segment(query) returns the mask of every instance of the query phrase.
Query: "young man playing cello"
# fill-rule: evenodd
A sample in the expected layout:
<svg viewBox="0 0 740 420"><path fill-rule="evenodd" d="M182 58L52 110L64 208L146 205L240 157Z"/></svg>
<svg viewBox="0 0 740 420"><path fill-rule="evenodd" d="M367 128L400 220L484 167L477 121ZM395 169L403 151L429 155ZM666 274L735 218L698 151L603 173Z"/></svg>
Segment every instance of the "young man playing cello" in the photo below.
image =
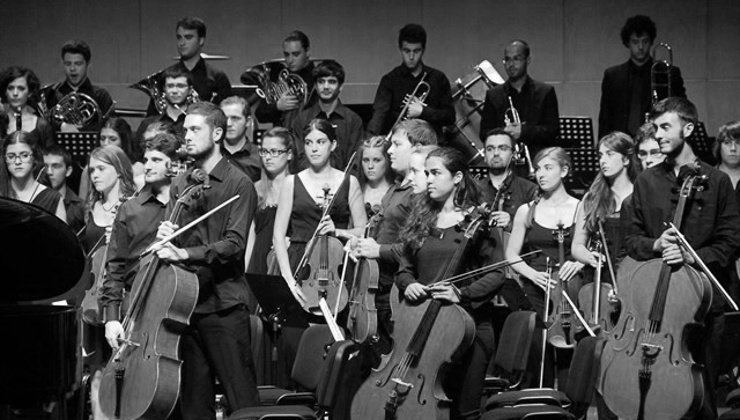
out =
<svg viewBox="0 0 740 420"><path fill-rule="evenodd" d="M636 180L633 194L632 205L627 207L625 223L627 230L625 244L628 255L637 260L646 260L660 257L670 265L686 264L697 267L695 259L678 243L676 232L671 228L666 227L665 222L671 220L675 211L678 192L685 176L697 172L708 177L702 190L694 194L694 198L686 204L681 231L698 255L721 282L727 278L727 268L730 258L740 245L740 217L729 177L698 159L686 138L691 134L697 121L697 112L695 106L685 98L671 97L661 101L653 107L649 117L656 129L655 138L660 146L660 150L666 157L665 161L645 170ZM706 388L697 418L717 418L714 391L719 365L719 345L724 323L723 311L724 301L716 295L708 315L704 321L704 339L688 344L699 362L704 364L703 381Z"/></svg>

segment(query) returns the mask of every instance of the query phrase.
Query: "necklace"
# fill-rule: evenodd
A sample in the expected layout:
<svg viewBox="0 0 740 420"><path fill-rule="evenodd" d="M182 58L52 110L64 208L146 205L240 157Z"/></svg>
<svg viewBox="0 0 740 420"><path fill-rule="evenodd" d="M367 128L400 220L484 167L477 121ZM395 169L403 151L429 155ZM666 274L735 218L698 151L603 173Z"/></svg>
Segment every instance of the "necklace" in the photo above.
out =
<svg viewBox="0 0 740 420"><path fill-rule="evenodd" d="M114 212L118 204L118 202L117 201L113 203L110 207L111 208L106 208L104 203L101 200L101 207L103 210L104 211L110 213Z"/></svg>

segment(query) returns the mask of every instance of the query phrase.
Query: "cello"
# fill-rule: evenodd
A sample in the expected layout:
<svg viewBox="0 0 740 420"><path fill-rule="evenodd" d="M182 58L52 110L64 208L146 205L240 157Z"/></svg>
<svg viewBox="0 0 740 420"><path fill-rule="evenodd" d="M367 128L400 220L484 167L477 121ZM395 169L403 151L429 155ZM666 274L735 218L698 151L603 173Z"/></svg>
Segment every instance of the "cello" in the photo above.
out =
<svg viewBox="0 0 740 420"><path fill-rule="evenodd" d="M693 333L697 332L708 311L712 298L711 284L704 274L685 264L671 266L659 258L641 262L628 257L619 266L619 277L623 289L630 292L621 294L623 306L618 323L609 335L602 355L599 388L608 407L621 418L642 419L675 419L689 417L700 408L704 393L700 366L695 363L687 347ZM680 228L687 202L695 190L700 190L706 177L694 173L687 176L682 184L672 223Z"/></svg>
<svg viewBox="0 0 740 420"><path fill-rule="evenodd" d="M587 318L589 324L596 330L606 332L611 331L616 322L615 316L619 313L619 301L617 297L617 280L613 273L613 268L606 242L601 222L599 222L599 237L593 241L593 249L598 255L593 282L582 286L578 295L578 299L579 307ZM603 267L605 261L609 270L613 282L613 286L602 281Z"/></svg>
<svg viewBox="0 0 740 420"><path fill-rule="evenodd" d="M131 291L129 306L122 323L125 338L120 340L121 345L112 355L103 371L100 387L100 407L105 414L115 419L164 419L171 413L177 400L180 386L180 369L182 362L179 358L178 351L181 331L188 324L197 302L199 284L196 274L175 265L162 263L155 253L150 253L141 260ZM185 188L178 198L168 219L175 224L184 206L191 206L202 194L207 185L207 174L201 170L194 170L190 178L196 183ZM191 222L186 228L195 224Z"/></svg>

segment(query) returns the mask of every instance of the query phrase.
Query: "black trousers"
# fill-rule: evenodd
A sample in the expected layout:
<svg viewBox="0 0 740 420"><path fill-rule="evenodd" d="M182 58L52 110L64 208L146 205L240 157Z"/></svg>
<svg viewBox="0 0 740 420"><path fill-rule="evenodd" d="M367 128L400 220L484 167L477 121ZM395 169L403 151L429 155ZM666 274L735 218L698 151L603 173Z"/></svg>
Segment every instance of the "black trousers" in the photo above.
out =
<svg viewBox="0 0 740 420"><path fill-rule="evenodd" d="M183 335L182 349L183 369L181 395L182 419L215 419L214 377L218 378L222 385L231 411L246 407L259 405L259 397L256 384L255 367L251 350L249 313L242 304L219 312L208 314L194 314L191 319L191 324Z"/></svg>
<svg viewBox="0 0 740 420"><path fill-rule="evenodd" d="M458 375L452 375L451 381L457 385L453 397L454 403L451 418L460 420L475 419L480 417L483 386L487 368L495 350L495 341L493 325L491 319L476 320L476 332L473 344L464 356L460 368L456 371Z"/></svg>

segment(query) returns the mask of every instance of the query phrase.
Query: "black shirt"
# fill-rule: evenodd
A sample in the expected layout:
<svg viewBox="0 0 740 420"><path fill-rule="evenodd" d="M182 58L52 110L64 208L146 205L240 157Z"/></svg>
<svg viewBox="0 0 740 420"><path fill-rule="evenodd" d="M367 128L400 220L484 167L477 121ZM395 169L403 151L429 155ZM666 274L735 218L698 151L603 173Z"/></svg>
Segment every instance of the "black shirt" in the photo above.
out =
<svg viewBox="0 0 740 420"><path fill-rule="evenodd" d="M80 131L100 131L104 123L102 116L107 115L113 105L113 101L109 93L104 89L93 85L88 77L75 89L66 80L45 89L42 93L46 101L45 105L49 111L62 100L67 95L75 91L88 96L94 100L97 104L101 114L97 121L93 118L91 122L81 128ZM61 127L52 117L51 122L54 130L58 131Z"/></svg>
<svg viewBox="0 0 740 420"><path fill-rule="evenodd" d="M67 187L63 201L66 212L68 225L77 233L85 224L84 218L85 208L85 204L83 201L71 188Z"/></svg>
<svg viewBox="0 0 740 420"><path fill-rule="evenodd" d="M516 175L511 171L504 181L501 188L503 193L499 195L499 200L503 200L503 203L493 203L497 195L499 190L494 187L489 176L478 181L478 185L481 195L481 201L496 206L494 210L498 210L498 206L502 204L502 210L509 213L512 221L518 208L523 204L534 200L538 191L538 186L532 182ZM506 230L511 232L511 222Z"/></svg>
<svg viewBox="0 0 740 420"><path fill-rule="evenodd" d="M382 135L388 134L404 106L403 101L406 95L412 93L424 74L426 73L425 81L430 85L429 93L425 101L426 105L418 118L422 119L430 123L440 135L443 127L455 123L455 112L452 100L450 82L443 72L422 64L422 71L416 78L405 65L401 64L382 77L377 90L373 106L373 115L367 126L367 131L373 134Z"/></svg>
<svg viewBox="0 0 740 420"><path fill-rule="evenodd" d="M211 313L227 309L240 304L246 304L247 287L244 275L244 256L249 227L257 206L257 194L250 179L226 160L222 158L209 174L208 179L210 185L192 205L184 207L177 225L183 226L237 194L241 197L237 200L174 240L182 248L188 253L187 265L196 271L199 282L199 295L195 313ZM174 179L170 192L171 197L168 209L172 207L179 193L187 187L192 169Z"/></svg>
<svg viewBox="0 0 740 420"><path fill-rule="evenodd" d="M226 147L222 144L220 149L223 157L250 178L251 181L256 182L261 178L261 161L259 155L259 148L248 139L242 148L233 153L229 152Z"/></svg>
<svg viewBox="0 0 740 420"><path fill-rule="evenodd" d="M255 115L259 122L264 123L271 123L276 126L280 126L290 128L293 120L301 110L305 109L313 105L318 99L316 94L314 94L314 80L313 76L314 62L309 62L306 67L294 73L302 79L306 84L307 92L306 104L298 108L283 112L278 109L275 103L269 104L264 100L261 101L255 111ZM281 65L270 66L270 80L274 83L278 82L278 77L281 71L286 68ZM248 74L241 80L257 83Z"/></svg>

